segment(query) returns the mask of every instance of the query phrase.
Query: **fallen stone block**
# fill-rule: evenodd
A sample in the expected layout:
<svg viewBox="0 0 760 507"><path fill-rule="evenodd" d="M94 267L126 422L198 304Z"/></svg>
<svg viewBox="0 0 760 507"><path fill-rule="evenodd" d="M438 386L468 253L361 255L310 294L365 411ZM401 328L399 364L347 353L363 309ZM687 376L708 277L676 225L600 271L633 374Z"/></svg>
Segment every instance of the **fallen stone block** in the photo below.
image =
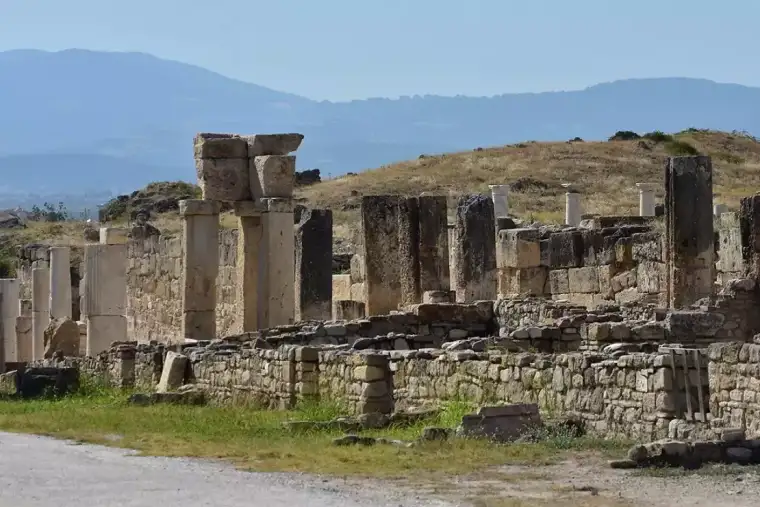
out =
<svg viewBox="0 0 760 507"><path fill-rule="evenodd" d="M80 330L77 323L67 318L58 318L51 321L44 332L44 358L47 359L51 358L55 355L60 355L64 357L73 357L79 355L80 345Z"/></svg>
<svg viewBox="0 0 760 507"><path fill-rule="evenodd" d="M157 392L164 393L176 390L183 384L188 361L188 357L184 355L169 351L166 355L160 379L157 388Z"/></svg>
<svg viewBox="0 0 760 507"><path fill-rule="evenodd" d="M55 397L62 396L75 392L79 387L79 369L72 367L35 367L17 372L17 395L25 399L55 396Z"/></svg>
<svg viewBox="0 0 760 507"><path fill-rule="evenodd" d="M542 425L539 413L538 406L534 404L519 404L491 407L481 407L477 414L465 415L457 432L463 436L479 438L488 438L498 442L514 441L530 431L533 427Z"/></svg>

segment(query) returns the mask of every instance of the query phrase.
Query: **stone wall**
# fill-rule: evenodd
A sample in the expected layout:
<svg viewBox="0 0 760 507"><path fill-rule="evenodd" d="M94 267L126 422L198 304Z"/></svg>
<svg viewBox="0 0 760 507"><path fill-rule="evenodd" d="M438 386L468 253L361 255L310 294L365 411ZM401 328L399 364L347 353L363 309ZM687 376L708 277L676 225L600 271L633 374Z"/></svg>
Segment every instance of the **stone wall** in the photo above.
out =
<svg viewBox="0 0 760 507"><path fill-rule="evenodd" d="M723 343L711 345L709 351L710 412L717 424L726 427L745 427L749 434L760 434L760 344L748 343Z"/></svg>
<svg viewBox="0 0 760 507"><path fill-rule="evenodd" d="M496 355L461 352L444 354L434 357L408 356L392 362L396 408L438 403L444 400L465 400L477 403L536 403L546 415L579 417L590 431L602 435L652 439L666 436L669 422L681 409L685 399L670 381L669 357L661 354L635 354L612 359L602 355L576 353L559 355L516 354Z"/></svg>
<svg viewBox="0 0 760 507"><path fill-rule="evenodd" d="M352 351L293 346L272 350L256 349L249 343L185 347L183 352L191 358L186 380L204 387L214 403L253 403L279 409L291 407L300 400L329 400L341 402L350 413L389 412L394 410L438 405L447 401L464 401L476 404L537 402L546 415L578 417L592 432L602 435L641 438L657 438L667 435L668 423L684 411L683 384L673 384L670 372L670 357L665 354L636 354L615 358L600 354L577 353L554 355L519 353L427 350L413 351ZM165 347L153 345L119 344L96 358L65 360L65 365L78 365L85 374L92 374L116 386L146 389L157 385ZM699 376L707 382L706 364ZM687 365L691 372L697 366L692 362Z"/></svg>
<svg viewBox="0 0 760 507"><path fill-rule="evenodd" d="M633 302L663 304L666 280L662 248L663 235L646 225L629 225L603 228L604 222L600 222L600 229L569 229L529 228L501 230L497 240L499 267L499 297L542 296L591 307L601 304Z"/></svg>
<svg viewBox="0 0 760 507"><path fill-rule="evenodd" d="M181 320L182 316L180 279L183 265L181 237L161 236L130 240L128 244L127 295L128 336L140 342L156 341L170 343L181 341ZM238 332L241 326L236 318L235 272L237 245L237 230L221 230L219 237L219 273L217 279L217 332L222 335Z"/></svg>
<svg viewBox="0 0 760 507"><path fill-rule="evenodd" d="M166 350L164 346L156 343L146 344L138 344L134 342L114 343L110 349L92 357L71 357L40 360L29 363L29 367L44 366L54 366L75 367L79 369L81 376L106 385L119 388L154 389L159 380Z"/></svg>

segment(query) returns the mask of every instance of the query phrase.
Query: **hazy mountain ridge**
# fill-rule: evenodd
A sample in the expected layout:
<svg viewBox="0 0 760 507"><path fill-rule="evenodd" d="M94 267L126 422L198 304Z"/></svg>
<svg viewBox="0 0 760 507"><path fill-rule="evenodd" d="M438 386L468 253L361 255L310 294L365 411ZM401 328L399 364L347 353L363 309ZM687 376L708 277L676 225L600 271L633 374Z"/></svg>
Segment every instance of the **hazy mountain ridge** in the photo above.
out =
<svg viewBox="0 0 760 507"><path fill-rule="evenodd" d="M618 130L676 131L691 127L760 132L760 88L681 78L637 79L601 84L579 91L503 95L492 97L447 97L427 96L392 99L371 99L338 103L317 101L228 78L196 66L163 60L141 53L108 53L74 50L52 53L24 50L0 53L0 187L16 193L81 193L87 190L127 192L156 180L193 180L192 137L199 130L248 133L298 131L307 136L298 154L299 169L320 168L324 174L342 174L429 154L501 145L528 140L604 139Z"/></svg>

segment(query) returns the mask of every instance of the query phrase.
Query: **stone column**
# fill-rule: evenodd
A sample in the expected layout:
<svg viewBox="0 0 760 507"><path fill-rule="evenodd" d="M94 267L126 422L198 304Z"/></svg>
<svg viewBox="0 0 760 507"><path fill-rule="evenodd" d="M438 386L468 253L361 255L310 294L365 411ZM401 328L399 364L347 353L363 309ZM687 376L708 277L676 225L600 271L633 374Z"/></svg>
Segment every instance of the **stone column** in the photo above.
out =
<svg viewBox="0 0 760 507"><path fill-rule="evenodd" d="M50 310L52 319L61 318L72 319L72 293L70 263L70 247L51 247L49 252L50 256L50 291L51 297Z"/></svg>
<svg viewBox="0 0 760 507"><path fill-rule="evenodd" d="M4 356L6 361L11 362L19 361L16 328L16 319L19 314L19 305L20 283L19 279L0 279L0 294L2 294L2 303L0 306L0 312L1 318L0 325L3 329L4 345Z"/></svg>
<svg viewBox="0 0 760 507"><path fill-rule="evenodd" d="M690 156L688 157L670 157L667 163L665 176L666 184L665 214L666 226L665 256L667 267L667 299L671 308L686 308L699 299L711 295L713 287L714 256L712 165L709 156Z"/></svg>
<svg viewBox="0 0 760 507"><path fill-rule="evenodd" d="M423 294L429 291L448 291L450 287L449 244L448 211L447 200L446 196L422 196L418 198L419 218L419 262L420 290Z"/></svg>
<svg viewBox="0 0 760 507"><path fill-rule="evenodd" d="M87 339L86 354L91 357L109 349L112 342L127 340L126 298L127 292L127 246L123 244L90 244L85 246L84 266L85 270L84 304L86 308Z"/></svg>
<svg viewBox="0 0 760 507"><path fill-rule="evenodd" d="M325 209L308 209L301 214L300 220L295 229L295 321L314 320L330 320L332 312L332 258L333 224L332 211Z"/></svg>
<svg viewBox="0 0 760 507"><path fill-rule="evenodd" d="M561 185L567 190L565 195L566 199L565 224L571 226L576 227L580 225L582 213L581 209L580 196L579 192L569 183L565 183Z"/></svg>
<svg viewBox="0 0 760 507"><path fill-rule="evenodd" d="M180 205L180 214L183 226L183 269L180 282L183 313L181 327L181 334L184 339L203 340L216 340L216 281L219 269L219 221L220 205L219 201L203 200L181 200Z"/></svg>
<svg viewBox="0 0 760 507"><path fill-rule="evenodd" d="M398 240L398 258L394 261L398 263L400 290L399 306L404 306L416 304L421 302L419 249L420 236L418 199L414 198L398 198L398 224L397 228Z"/></svg>
<svg viewBox="0 0 760 507"><path fill-rule="evenodd" d="M654 185L647 183L637 183L636 186L639 190L639 215L645 217L651 217L655 216L655 206Z"/></svg>
<svg viewBox="0 0 760 507"><path fill-rule="evenodd" d="M385 315L398 308L401 297L401 283L400 278L398 229L399 219L399 196L380 195L378 196L363 196L361 204L361 228L363 236L361 244L361 256L365 264L364 303L366 316Z"/></svg>
<svg viewBox="0 0 760 507"><path fill-rule="evenodd" d="M754 195L748 197L742 198L740 202L740 209L738 214L740 227L741 250L745 276L755 278L760 277L760 195Z"/></svg>
<svg viewBox="0 0 760 507"><path fill-rule="evenodd" d="M235 202L234 207L234 212L238 219L238 234L236 268L237 275L236 286L236 295L238 307L238 317L242 332L251 332L259 329L258 323L259 269L263 231L261 207L254 202Z"/></svg>
<svg viewBox="0 0 760 507"><path fill-rule="evenodd" d="M32 358L35 360L43 359L44 355L44 333L50 321L50 276L49 269L46 265L45 267L37 267L32 269L32 333L33 337L32 346Z"/></svg>
<svg viewBox="0 0 760 507"><path fill-rule="evenodd" d="M508 195L509 185L488 185L491 190L495 216L497 219L509 216L508 215Z"/></svg>
<svg viewBox="0 0 760 507"><path fill-rule="evenodd" d="M260 245L258 295L258 325L262 329L291 324L295 321L295 240L293 206L290 198L263 198L262 201L265 211L262 215L262 240Z"/></svg>
<svg viewBox="0 0 760 507"><path fill-rule="evenodd" d="M491 300L496 298L497 290L497 273L493 200L484 196L477 195L469 197L462 197L457 208L456 227L456 269L453 288L456 292L457 302L470 302L480 300Z"/></svg>
<svg viewBox="0 0 760 507"><path fill-rule="evenodd" d="M17 347L18 361L23 362L28 362L33 360L33 338L32 327L33 321L32 304L32 300L25 299L18 302L18 308L19 315L16 319L16 327Z"/></svg>

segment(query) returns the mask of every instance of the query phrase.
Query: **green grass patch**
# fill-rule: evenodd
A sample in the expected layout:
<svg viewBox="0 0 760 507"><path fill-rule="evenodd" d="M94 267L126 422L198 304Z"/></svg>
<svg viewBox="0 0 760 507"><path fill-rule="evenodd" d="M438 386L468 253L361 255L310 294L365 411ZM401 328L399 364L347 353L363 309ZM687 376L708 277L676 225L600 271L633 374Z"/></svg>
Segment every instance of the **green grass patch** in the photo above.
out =
<svg viewBox="0 0 760 507"><path fill-rule="evenodd" d="M341 405L325 403L302 405L291 411L268 411L252 407L159 405L135 406L127 403L129 393L106 389L92 383L85 383L80 393L57 400L0 401L0 430L45 435L85 442L135 449L146 455L227 459L242 469L260 471L285 471L342 475L404 478L413 473L419 477L437 477L443 475L469 473L504 464L549 464L569 452L584 451L609 451L619 454L627 444L583 438L550 438L538 443L499 445L484 440L456 439L446 442L427 442L410 448L380 444L369 447L342 447L332 445L332 440L341 435L340 431L327 430L296 432L285 429L281 423L290 420L330 420L343 412ZM445 406L438 415L409 427L397 427L365 432L367 436L381 436L392 439L415 440L425 426L454 426L470 408L467 404L455 402Z"/></svg>

